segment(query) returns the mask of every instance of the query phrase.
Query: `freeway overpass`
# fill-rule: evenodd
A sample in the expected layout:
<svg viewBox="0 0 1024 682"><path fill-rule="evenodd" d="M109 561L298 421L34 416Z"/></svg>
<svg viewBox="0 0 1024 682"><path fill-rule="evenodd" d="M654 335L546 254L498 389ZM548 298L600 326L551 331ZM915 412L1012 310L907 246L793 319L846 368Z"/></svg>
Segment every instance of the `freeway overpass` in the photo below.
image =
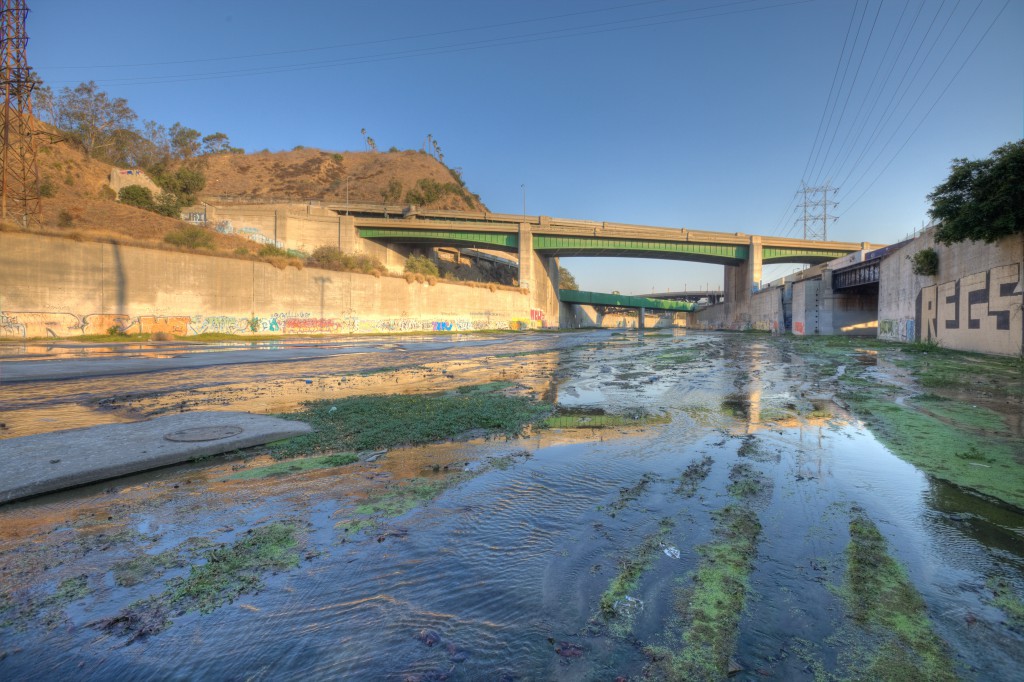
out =
<svg viewBox="0 0 1024 682"><path fill-rule="evenodd" d="M742 301L759 288L763 264L788 263L819 264L871 247L865 243L822 241L616 223L476 211L450 211L420 210L414 207L387 207L368 205L325 204L324 208L337 214L360 239L394 246L459 246L504 251L518 255L521 285L530 290L534 307L545 312L547 319L557 319L559 308L557 258L588 256L651 258L722 264L725 268L724 298L726 303Z"/></svg>

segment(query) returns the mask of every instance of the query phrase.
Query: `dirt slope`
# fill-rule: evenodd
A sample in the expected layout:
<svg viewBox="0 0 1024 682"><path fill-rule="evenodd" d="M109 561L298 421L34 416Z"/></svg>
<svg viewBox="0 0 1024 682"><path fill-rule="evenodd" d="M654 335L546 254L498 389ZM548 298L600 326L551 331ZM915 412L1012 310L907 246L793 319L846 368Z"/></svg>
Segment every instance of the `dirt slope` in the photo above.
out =
<svg viewBox="0 0 1024 682"><path fill-rule="evenodd" d="M287 152L260 152L252 154L220 154L206 157L207 184L203 196L288 199L300 201L312 199L345 202L347 193L351 202L383 202L382 194L395 179L401 184L400 200L388 202L396 204L406 203L407 192L424 178L452 188L438 200L427 204L430 208L447 209L473 209L483 207L478 199L459 185L458 178L445 166L429 155L414 151L376 152L329 152L313 149L298 149Z"/></svg>

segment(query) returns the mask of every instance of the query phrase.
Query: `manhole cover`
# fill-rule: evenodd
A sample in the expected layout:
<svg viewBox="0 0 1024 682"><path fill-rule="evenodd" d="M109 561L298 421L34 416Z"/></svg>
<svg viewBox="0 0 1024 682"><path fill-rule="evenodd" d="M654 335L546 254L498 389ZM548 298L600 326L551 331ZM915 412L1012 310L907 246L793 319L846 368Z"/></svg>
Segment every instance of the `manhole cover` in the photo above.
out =
<svg viewBox="0 0 1024 682"><path fill-rule="evenodd" d="M167 440L177 442L196 442L211 441L226 438L240 434L244 430L241 427L232 425L226 425L222 426L213 426L185 429L170 433L163 437Z"/></svg>

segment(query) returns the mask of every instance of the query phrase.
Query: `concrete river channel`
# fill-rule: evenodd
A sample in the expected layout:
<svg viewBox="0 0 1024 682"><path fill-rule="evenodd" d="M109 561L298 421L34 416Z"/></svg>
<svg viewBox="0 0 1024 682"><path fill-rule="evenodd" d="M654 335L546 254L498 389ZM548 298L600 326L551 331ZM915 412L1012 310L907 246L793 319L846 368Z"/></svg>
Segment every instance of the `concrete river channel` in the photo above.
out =
<svg viewBox="0 0 1024 682"><path fill-rule="evenodd" d="M662 330L607 331L409 336L190 344L180 342L111 345L59 344L0 345L0 439L179 412L225 409L294 416L341 435L351 406L372 404L368 431L336 436L354 447L341 451L325 438L263 446L0 506L0 679L686 680L1024 679L1024 388L1020 361L861 340ZM473 422L462 434L426 430L426 421L457 431L464 418ZM527 414L513 429L487 420ZM424 444L402 445L407 430Z"/></svg>

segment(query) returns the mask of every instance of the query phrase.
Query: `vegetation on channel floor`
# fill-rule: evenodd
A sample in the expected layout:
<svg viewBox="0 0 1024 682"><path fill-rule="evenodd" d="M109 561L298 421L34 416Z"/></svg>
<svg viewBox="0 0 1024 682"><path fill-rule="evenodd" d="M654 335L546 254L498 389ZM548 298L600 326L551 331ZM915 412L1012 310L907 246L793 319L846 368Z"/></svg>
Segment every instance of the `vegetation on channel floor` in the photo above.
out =
<svg viewBox="0 0 1024 682"><path fill-rule="evenodd" d="M600 599L600 613L608 624L611 631L618 636L625 636L631 631L637 610L630 608L633 598L630 593L635 592L643 575L652 567L654 560L664 546L665 540L675 523L670 519L665 518L660 520L658 530L645 538L642 543L620 559L618 563L618 572L610 582Z"/></svg>
<svg viewBox="0 0 1024 682"><path fill-rule="evenodd" d="M116 615L95 624L105 631L135 639L157 633L169 625L171 615L194 611L208 613L244 594L258 591L263 586L262 577L267 572L284 570L299 565L297 527L289 522L276 522L249 530L231 545L223 545L205 552L201 557L206 560L192 565L188 575L170 580L162 593L130 605Z"/></svg>
<svg viewBox="0 0 1024 682"><path fill-rule="evenodd" d="M276 446L271 453L276 459L319 453L369 450L399 446L440 442L470 434L515 436L548 413L549 407L541 402L522 396L509 395L504 390L513 386L505 381L487 384L461 387L453 391L413 395L371 395L306 403L302 411L286 416L310 423L314 432L291 439Z"/></svg>
<svg viewBox="0 0 1024 682"><path fill-rule="evenodd" d="M817 337L790 341L811 363L818 365L820 375L836 379L838 395L888 449L931 475L1024 509L1024 479L1018 473L1024 464L1024 440L1008 426L1003 416L985 405L1005 405L1012 409L1024 409L1024 360L953 351L926 344L901 345L874 340L843 337ZM911 375L915 385L905 386L885 382L865 373L864 365L854 361L858 354L873 353ZM838 365L844 365L845 372L837 372Z"/></svg>
<svg viewBox="0 0 1024 682"><path fill-rule="evenodd" d="M701 556L699 567L693 576L693 585L679 591L676 607L685 625L679 644L647 647L650 660L649 671L655 678L675 681L725 679L735 644L761 529L761 525L755 513L744 505L732 504L713 513L715 540L697 548Z"/></svg>
<svg viewBox="0 0 1024 682"><path fill-rule="evenodd" d="M854 508L849 525L850 541L847 550L846 578L842 592L854 621L874 639L866 658L857 665L863 679L898 682L956 680L957 676L946 646L933 630L922 599L914 588L902 566L888 554L886 541L877 528L860 510Z"/></svg>

